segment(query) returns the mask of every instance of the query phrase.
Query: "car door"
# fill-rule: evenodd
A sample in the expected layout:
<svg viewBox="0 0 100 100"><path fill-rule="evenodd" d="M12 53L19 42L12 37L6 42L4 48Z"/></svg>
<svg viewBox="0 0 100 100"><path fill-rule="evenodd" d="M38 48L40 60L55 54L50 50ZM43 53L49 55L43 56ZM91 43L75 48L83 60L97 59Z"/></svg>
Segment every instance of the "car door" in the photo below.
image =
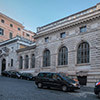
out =
<svg viewBox="0 0 100 100"><path fill-rule="evenodd" d="M54 74L53 77L52 85L53 87L57 87L57 88L61 86L62 85L62 81L60 76L58 74Z"/></svg>
<svg viewBox="0 0 100 100"><path fill-rule="evenodd" d="M52 73L48 73L46 79L46 84L48 87L52 87L53 85L54 80L52 78L53 73L52 75Z"/></svg>

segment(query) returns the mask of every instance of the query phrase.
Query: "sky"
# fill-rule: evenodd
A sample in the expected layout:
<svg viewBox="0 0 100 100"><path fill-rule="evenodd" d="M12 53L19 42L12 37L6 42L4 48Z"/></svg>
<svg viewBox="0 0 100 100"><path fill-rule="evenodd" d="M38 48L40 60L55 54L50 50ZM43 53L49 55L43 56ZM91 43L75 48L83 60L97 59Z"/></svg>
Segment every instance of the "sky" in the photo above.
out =
<svg viewBox="0 0 100 100"><path fill-rule="evenodd" d="M0 0L0 12L10 17L19 22L25 26L25 29L30 30L34 32L36 32L37 27L41 27L42 26L50 23L60 19L66 17L70 15L86 9L90 7L95 6L98 2L99 4L100 0Z"/></svg>

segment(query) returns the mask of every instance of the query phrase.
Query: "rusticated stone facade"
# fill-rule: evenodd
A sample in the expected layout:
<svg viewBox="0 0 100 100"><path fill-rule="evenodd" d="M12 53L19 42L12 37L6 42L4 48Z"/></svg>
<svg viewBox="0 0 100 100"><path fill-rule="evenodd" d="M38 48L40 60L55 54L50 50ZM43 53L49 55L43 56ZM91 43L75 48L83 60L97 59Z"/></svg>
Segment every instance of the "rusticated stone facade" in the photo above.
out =
<svg viewBox="0 0 100 100"><path fill-rule="evenodd" d="M23 45L24 48L23 49L26 47L31 45L32 43L33 45L33 42L21 37L17 36L17 37L11 39L0 43L0 76L2 72L2 71L7 70L18 70L19 69L19 65L17 64L19 64L18 59L18 55L16 51L17 51L17 50L22 48Z"/></svg>
<svg viewBox="0 0 100 100"><path fill-rule="evenodd" d="M98 4L95 6L90 8L76 14L69 16L65 18L49 24L45 26L41 27L38 28L37 32L37 36L35 37L36 41L36 62L35 67L37 68L38 72L41 71L65 72L74 77L79 76L86 76L87 78L87 85L91 85L93 86L100 78L100 4ZM90 48L89 47L90 52L89 57L89 63L87 63L77 64L77 52L79 44L83 42L83 41L88 43ZM58 65L58 55L59 49L63 46L64 46L68 48L68 64L66 65ZM50 52L50 66L46 67L43 67L43 53L45 49L48 49ZM80 30L81 27L83 27L86 26L86 31L82 32ZM61 38L60 34L64 32L66 34L64 38ZM45 41L45 40L48 36L48 41Z"/></svg>
<svg viewBox="0 0 100 100"><path fill-rule="evenodd" d="M40 27L37 28L37 35L35 36L36 42L35 47L32 47L32 45L29 47L22 49L17 50L17 53L19 57L23 57L24 60L26 55L30 56L29 57L29 63L28 61L29 66L26 70L25 67L25 61L24 62L23 65L22 69L18 69L19 71L23 72L31 72L35 75L42 71L51 72L63 72L73 77L77 77L80 81L81 82L85 82L85 84L91 86L95 86L95 84L100 78L100 4L98 4L95 6L80 12L64 18L57 21L44 26ZM89 57L87 61L79 63L78 62L78 49L80 44L84 42L88 44L88 56L86 53L85 55ZM66 52L68 53L67 57L68 63L61 65L59 65L58 56L59 58L59 52L61 48L62 47L66 47L68 51ZM30 63L32 62L31 55L34 54L35 56L35 67L33 68L31 68ZM44 55L44 51L47 50L48 50L48 54ZM43 58L47 56L51 56L50 57L49 59L45 58L45 59ZM46 59L49 63L44 64ZM19 60L18 60L19 62L21 61ZM21 66L17 67L20 68L20 67ZM84 48L83 51L84 53Z"/></svg>

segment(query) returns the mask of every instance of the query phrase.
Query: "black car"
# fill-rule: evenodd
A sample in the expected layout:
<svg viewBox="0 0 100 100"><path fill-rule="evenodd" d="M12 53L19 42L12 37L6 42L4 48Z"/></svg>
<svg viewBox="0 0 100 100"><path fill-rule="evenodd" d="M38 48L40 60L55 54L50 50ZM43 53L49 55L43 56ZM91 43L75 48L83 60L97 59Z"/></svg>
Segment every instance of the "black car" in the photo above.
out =
<svg viewBox="0 0 100 100"><path fill-rule="evenodd" d="M10 77L17 78L21 78L21 73L20 73L16 71L11 71L10 76Z"/></svg>
<svg viewBox="0 0 100 100"><path fill-rule="evenodd" d="M94 91L95 94L98 95L99 99L100 97L100 81L98 81L95 86Z"/></svg>
<svg viewBox="0 0 100 100"><path fill-rule="evenodd" d="M36 76L35 83L36 84L38 88L42 88L43 86L47 86L47 88L54 87L55 88L59 88L64 91L69 91L73 90L71 91L78 89L80 89L80 85L76 82L70 78L65 76L64 74L58 73L43 72L40 73Z"/></svg>
<svg viewBox="0 0 100 100"><path fill-rule="evenodd" d="M30 73L21 73L21 78L24 79L31 80L35 80L35 77Z"/></svg>
<svg viewBox="0 0 100 100"><path fill-rule="evenodd" d="M4 71L0 74L2 74L2 76L8 76L9 74L9 72L8 71Z"/></svg>

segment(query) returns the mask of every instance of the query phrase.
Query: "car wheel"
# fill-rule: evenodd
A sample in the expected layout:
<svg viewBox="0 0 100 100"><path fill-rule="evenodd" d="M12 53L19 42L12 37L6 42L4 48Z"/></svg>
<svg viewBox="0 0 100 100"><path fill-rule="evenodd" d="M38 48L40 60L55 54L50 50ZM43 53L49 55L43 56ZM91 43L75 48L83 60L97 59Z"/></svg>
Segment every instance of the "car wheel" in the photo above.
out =
<svg viewBox="0 0 100 100"><path fill-rule="evenodd" d="M42 83L38 83L37 86L38 88L42 88L43 87Z"/></svg>
<svg viewBox="0 0 100 100"><path fill-rule="evenodd" d="M100 91L98 94L98 98L100 98Z"/></svg>
<svg viewBox="0 0 100 100"><path fill-rule="evenodd" d="M67 86L65 85L62 86L62 91L66 92L67 90Z"/></svg>

